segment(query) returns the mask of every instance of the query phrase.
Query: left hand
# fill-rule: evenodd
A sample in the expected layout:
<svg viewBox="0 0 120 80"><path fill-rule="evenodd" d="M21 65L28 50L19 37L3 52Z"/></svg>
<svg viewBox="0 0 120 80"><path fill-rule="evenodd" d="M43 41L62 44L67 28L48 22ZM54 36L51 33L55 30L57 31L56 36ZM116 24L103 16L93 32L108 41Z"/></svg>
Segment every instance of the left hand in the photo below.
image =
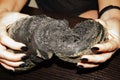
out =
<svg viewBox="0 0 120 80"><path fill-rule="evenodd" d="M91 68L99 66L102 62L103 63L112 57L112 56L119 47L120 49L120 20L115 18L113 18L105 21L98 19L97 21L101 23L108 31L108 39L105 43L99 44L94 45L91 49L92 50L96 52L101 52L101 54L97 54L97 53L93 55L83 55L81 58L81 62L77 63L78 67L81 66L79 67L86 68Z"/></svg>

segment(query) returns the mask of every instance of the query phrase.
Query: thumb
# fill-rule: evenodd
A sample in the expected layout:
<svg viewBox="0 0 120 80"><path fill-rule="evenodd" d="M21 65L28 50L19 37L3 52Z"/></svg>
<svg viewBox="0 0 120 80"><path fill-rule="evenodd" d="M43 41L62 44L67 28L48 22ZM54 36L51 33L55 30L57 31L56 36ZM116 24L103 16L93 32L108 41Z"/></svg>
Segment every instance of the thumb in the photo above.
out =
<svg viewBox="0 0 120 80"><path fill-rule="evenodd" d="M16 12L6 12L8 13L4 13L1 18L0 20L0 24L3 24L4 26L8 26L8 25L13 23L19 19L29 16L30 15L24 14L23 14Z"/></svg>

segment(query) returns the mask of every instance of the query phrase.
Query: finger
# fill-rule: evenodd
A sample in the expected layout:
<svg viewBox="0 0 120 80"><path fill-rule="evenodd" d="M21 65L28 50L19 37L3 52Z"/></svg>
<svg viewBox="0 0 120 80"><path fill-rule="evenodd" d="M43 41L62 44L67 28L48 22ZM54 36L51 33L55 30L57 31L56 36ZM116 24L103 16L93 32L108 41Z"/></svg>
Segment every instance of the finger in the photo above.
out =
<svg viewBox="0 0 120 80"><path fill-rule="evenodd" d="M0 64L5 68L9 70L15 71L15 69L14 68L3 63Z"/></svg>
<svg viewBox="0 0 120 80"><path fill-rule="evenodd" d="M109 40L109 41L105 43L99 44L94 45L91 49L92 51L105 52L109 52L115 50L117 47L118 49L118 42L114 40Z"/></svg>
<svg viewBox="0 0 120 80"><path fill-rule="evenodd" d="M105 23L106 22L100 19L95 19L96 22L98 22L105 27L107 27L107 24Z"/></svg>
<svg viewBox="0 0 120 80"><path fill-rule="evenodd" d="M13 49L20 50L21 47L25 47L25 45L21 43L15 41L8 36L7 31L6 31L8 27L7 26L13 23L19 19L24 17L28 17L30 15L23 14L16 12L13 13L12 12L4 14L5 17L1 18L0 21L0 27L1 25L0 30L0 42L8 47Z"/></svg>
<svg viewBox="0 0 120 80"><path fill-rule="evenodd" d="M17 62L12 62L4 59L0 59L0 63L1 62L9 66L13 67L17 67L24 63L24 62L21 61Z"/></svg>
<svg viewBox="0 0 120 80"><path fill-rule="evenodd" d="M20 50L24 47L26 47L26 45L22 43L18 42L17 42L6 35L4 33L1 37L1 40L0 40L2 44L3 44L12 49L19 50Z"/></svg>
<svg viewBox="0 0 120 80"><path fill-rule="evenodd" d="M98 22L106 28L108 27L106 22L104 20L98 19L96 19L94 20Z"/></svg>
<svg viewBox="0 0 120 80"><path fill-rule="evenodd" d="M15 54L12 52L8 52L10 51L0 49L0 58L12 61L17 61L21 60L22 56L23 57L27 55L22 53L20 54Z"/></svg>
<svg viewBox="0 0 120 80"><path fill-rule="evenodd" d="M81 57L81 61L82 61L86 60L87 62L98 63L102 63L108 60L109 59L110 59L114 52L110 52L108 53L99 54L93 55L84 55Z"/></svg>
<svg viewBox="0 0 120 80"><path fill-rule="evenodd" d="M77 63L78 68L91 68L98 67L100 65L98 64L94 64L84 63L78 62L80 63Z"/></svg>
<svg viewBox="0 0 120 80"><path fill-rule="evenodd" d="M0 43L0 49L6 50L6 47L4 46Z"/></svg>

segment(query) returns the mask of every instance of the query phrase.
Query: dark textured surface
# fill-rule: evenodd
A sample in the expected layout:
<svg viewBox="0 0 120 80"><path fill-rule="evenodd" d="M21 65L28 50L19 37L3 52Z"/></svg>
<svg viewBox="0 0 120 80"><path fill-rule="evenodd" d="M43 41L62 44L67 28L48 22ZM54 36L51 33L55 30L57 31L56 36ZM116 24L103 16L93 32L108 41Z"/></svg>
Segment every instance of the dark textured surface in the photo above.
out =
<svg viewBox="0 0 120 80"><path fill-rule="evenodd" d="M19 73L11 73L7 71L2 68L0 70L0 80L119 80L120 78L120 64L119 60L120 54L119 56L120 51L119 50L116 54L111 60L104 64L100 67L96 69L78 69L78 72L76 68L76 67L70 65L72 64L62 63L64 62L57 60L59 59L55 59L55 58L48 62L43 63L42 65L38 67L31 71L27 72L23 72L18 74Z"/></svg>
<svg viewBox="0 0 120 80"><path fill-rule="evenodd" d="M27 45L29 49L27 52L24 52L28 55L28 59L25 60L27 66L22 69L25 70L31 68L37 64L35 63L39 63L47 59L50 59L54 53L57 57L65 61L73 63L76 63L80 61L80 57L85 54L92 54L94 53L90 50L93 45L101 42L104 41L106 34L105 30L102 25L101 25L97 22L91 19L87 19L83 21L79 22L75 24L74 28L71 29L68 20L64 19L56 19L49 17L45 15L41 15L37 16L32 16L18 20L16 23L12 24L9 30L8 31L10 37L19 42L21 42ZM18 68L17 69L18 71Z"/></svg>
<svg viewBox="0 0 120 80"><path fill-rule="evenodd" d="M42 65L36 68L31 71L19 73L20 74L16 73L11 73L5 70L4 68L0 67L0 80L119 80L120 78L120 50L118 50L114 56L109 61L105 63L100 67L96 69L84 70L86 69L80 69L77 71L76 67L75 67L70 64L64 63L55 58L49 61L50 62L46 62L42 64L40 64ZM30 8L31 9L26 8L24 12L26 13L31 12L28 14L40 14L40 11L36 9ZM73 22L72 20L73 24L76 22L76 18ZM54 15L55 14L51 15L54 16ZM47 14L50 15L52 14ZM61 18L60 16L59 18Z"/></svg>

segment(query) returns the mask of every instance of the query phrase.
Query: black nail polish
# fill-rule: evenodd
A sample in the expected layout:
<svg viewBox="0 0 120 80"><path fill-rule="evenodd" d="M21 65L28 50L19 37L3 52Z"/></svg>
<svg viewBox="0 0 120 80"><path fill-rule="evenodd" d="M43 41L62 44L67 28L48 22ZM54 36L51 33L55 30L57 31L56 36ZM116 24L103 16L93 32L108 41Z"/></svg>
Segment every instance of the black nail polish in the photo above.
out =
<svg viewBox="0 0 120 80"><path fill-rule="evenodd" d="M82 65L77 65L77 67L81 69L84 68Z"/></svg>
<svg viewBox="0 0 120 80"><path fill-rule="evenodd" d="M19 66L19 67L23 67L28 66L24 63L20 65Z"/></svg>
<svg viewBox="0 0 120 80"><path fill-rule="evenodd" d="M100 49L98 47L94 47L90 49L93 51L96 51Z"/></svg>
<svg viewBox="0 0 120 80"><path fill-rule="evenodd" d="M102 52L98 52L95 54L102 54Z"/></svg>
<svg viewBox="0 0 120 80"><path fill-rule="evenodd" d="M23 61L29 58L29 56L23 56L22 59Z"/></svg>
<svg viewBox="0 0 120 80"><path fill-rule="evenodd" d="M21 50L26 51L29 49L26 47L21 47Z"/></svg>
<svg viewBox="0 0 120 80"><path fill-rule="evenodd" d="M24 64L20 64L19 67L25 67L29 65L29 63L22 63Z"/></svg>
<svg viewBox="0 0 120 80"><path fill-rule="evenodd" d="M88 62L88 59L87 58L83 58L79 60L81 60L81 62Z"/></svg>

